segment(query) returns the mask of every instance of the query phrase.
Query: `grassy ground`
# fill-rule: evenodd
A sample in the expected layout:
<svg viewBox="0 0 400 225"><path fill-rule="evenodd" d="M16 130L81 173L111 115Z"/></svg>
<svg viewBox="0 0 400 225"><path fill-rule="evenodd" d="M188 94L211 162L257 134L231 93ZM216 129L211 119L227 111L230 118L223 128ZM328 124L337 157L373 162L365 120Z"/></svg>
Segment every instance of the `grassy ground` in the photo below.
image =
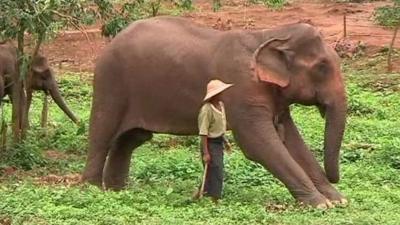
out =
<svg viewBox="0 0 400 225"><path fill-rule="evenodd" d="M84 122L80 128L73 124L52 104L51 106L49 127L46 137L38 126L41 106L40 95L36 95L32 127L32 133L27 141L16 149L0 152L0 167L3 173L0 177L0 223L25 224L173 224L373 224L398 224L400 220L400 181L399 177L400 161L400 115L399 74L382 74L345 69L350 106L348 124L341 156L341 170L342 180L337 186L350 200L349 206L325 211L302 207L297 205L284 186L258 165L246 160L239 150L225 158L226 174L224 199L220 205L215 206L206 198L197 203L191 203L187 201L200 181L201 167L197 151L197 139L159 135L151 142L137 150L134 158L130 175L130 183L127 190L119 192L103 192L92 186L75 184L77 174L83 169L85 156L87 128L90 105L91 88L85 76L67 75L60 81L66 98L71 107ZM320 159L322 155L321 150L324 123L315 108L293 107L296 121L307 142ZM9 113L6 109L5 116L9 119ZM12 166L25 169L15 170ZM79 89L75 88L77 84L81 85Z"/></svg>

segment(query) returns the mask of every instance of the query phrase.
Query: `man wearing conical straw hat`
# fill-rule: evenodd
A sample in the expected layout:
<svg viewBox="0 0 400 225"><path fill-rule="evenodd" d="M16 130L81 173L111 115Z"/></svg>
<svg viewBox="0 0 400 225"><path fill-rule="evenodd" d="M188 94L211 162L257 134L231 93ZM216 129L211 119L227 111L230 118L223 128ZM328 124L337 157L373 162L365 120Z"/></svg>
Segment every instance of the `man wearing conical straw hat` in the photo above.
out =
<svg viewBox="0 0 400 225"><path fill-rule="evenodd" d="M198 121L199 133L201 140L201 150L204 168L205 169L202 184L199 191L193 196L195 200L203 195L211 197L216 204L222 196L223 178L223 154L224 146L228 152L232 151L230 145L224 135L226 131L227 127L224 105L220 98L221 93L232 86L234 84L227 84L219 80L211 80L207 85L207 92L204 99L204 103L199 112Z"/></svg>

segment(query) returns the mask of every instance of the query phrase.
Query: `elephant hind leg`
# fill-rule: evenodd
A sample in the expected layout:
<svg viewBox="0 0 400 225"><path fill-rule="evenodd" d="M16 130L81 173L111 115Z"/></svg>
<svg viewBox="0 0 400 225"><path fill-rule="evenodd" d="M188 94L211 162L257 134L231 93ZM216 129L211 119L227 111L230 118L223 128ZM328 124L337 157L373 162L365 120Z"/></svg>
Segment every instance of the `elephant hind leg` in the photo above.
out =
<svg viewBox="0 0 400 225"><path fill-rule="evenodd" d="M103 187L103 175L104 167L107 157L109 153L111 144L117 130L117 126L118 122L116 119L105 119L99 115L101 114L95 112L99 110L92 110L89 134L89 147L87 159L85 168L82 175L82 180L88 182L101 188ZM112 113L112 116L108 116L108 118L119 118ZM104 113L102 114L109 115Z"/></svg>
<svg viewBox="0 0 400 225"><path fill-rule="evenodd" d="M133 150L152 138L152 133L149 131L141 129L131 129L119 135L116 140L111 147L106 163L105 169L103 174L103 178L105 189L120 190L126 185L128 179L130 163Z"/></svg>

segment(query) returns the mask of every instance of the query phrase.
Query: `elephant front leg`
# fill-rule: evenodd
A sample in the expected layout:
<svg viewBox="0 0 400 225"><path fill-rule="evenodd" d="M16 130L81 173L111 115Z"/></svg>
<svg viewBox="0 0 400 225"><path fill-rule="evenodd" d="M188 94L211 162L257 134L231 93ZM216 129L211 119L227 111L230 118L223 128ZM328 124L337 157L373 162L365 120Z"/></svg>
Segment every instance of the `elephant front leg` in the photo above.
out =
<svg viewBox="0 0 400 225"><path fill-rule="evenodd" d="M283 182L293 196L299 201L312 206L320 208L325 208L333 206L328 199L318 191L309 177L298 163L291 156L278 135L274 126L273 122L262 122L254 123L254 121L249 121L247 122L242 118L234 131L235 136L246 157L261 164L276 177ZM258 119L263 117L257 116Z"/></svg>
<svg viewBox="0 0 400 225"><path fill-rule="evenodd" d="M321 193L331 201L334 203L346 203L347 201L331 184L328 180L325 174L310 150L307 147L298 131L298 130L291 117L288 110L280 119L280 120L284 127L285 145L289 152L296 162L300 165L310 178L320 193Z"/></svg>

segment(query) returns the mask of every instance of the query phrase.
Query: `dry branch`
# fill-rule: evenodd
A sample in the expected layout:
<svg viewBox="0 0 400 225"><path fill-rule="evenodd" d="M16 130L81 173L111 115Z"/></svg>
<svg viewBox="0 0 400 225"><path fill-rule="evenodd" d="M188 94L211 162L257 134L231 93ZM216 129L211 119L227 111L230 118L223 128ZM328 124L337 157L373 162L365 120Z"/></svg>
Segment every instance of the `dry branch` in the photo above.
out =
<svg viewBox="0 0 400 225"><path fill-rule="evenodd" d="M388 56L388 62L387 60L388 66L388 72L392 72L392 65L391 60L392 56L392 52L395 40L400 26L400 23L395 29L392 39L391 43L389 47Z"/></svg>

